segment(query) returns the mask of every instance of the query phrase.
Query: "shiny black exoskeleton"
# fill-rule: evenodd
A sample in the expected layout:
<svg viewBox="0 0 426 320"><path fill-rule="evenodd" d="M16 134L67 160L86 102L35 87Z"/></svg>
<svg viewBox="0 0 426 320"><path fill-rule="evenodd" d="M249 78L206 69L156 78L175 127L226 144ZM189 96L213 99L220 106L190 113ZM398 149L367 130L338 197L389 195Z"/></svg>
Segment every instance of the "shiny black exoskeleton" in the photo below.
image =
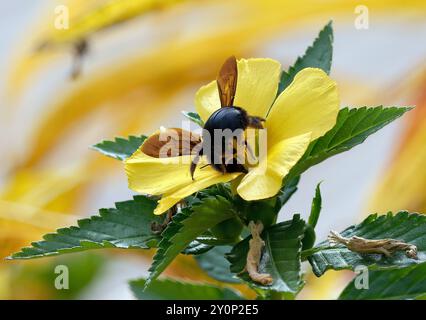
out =
<svg viewBox="0 0 426 320"><path fill-rule="evenodd" d="M233 106L229 107L223 107L215 111L206 122L203 129L203 142L202 147L191 166L191 173L192 177L200 155L205 155L210 165L215 169L221 172L226 173L240 172L247 173L246 167L235 159L231 161L225 161L224 152L226 149L226 140L225 135L215 136L215 130L223 131L228 130L235 132L239 129L241 133L249 127L261 129L263 127L262 123L263 119L259 117L251 116L241 107Z"/></svg>
<svg viewBox="0 0 426 320"><path fill-rule="evenodd" d="M239 129L246 130L249 121L247 112L243 108L232 106L234 107L229 107L221 108L215 111L209 118L206 122L204 126L204 130L208 131L212 137L214 133L214 129L218 129L223 130L229 129L233 131Z"/></svg>
<svg viewBox="0 0 426 320"><path fill-rule="evenodd" d="M224 108L220 108L211 115L205 124L203 131L203 137L209 134L211 138L209 139L204 139L203 146L203 153L207 158L210 165L217 170L223 172L247 172L246 168L242 164L236 163L236 159L230 163L225 163L225 159L221 156L226 148L226 140L224 136L215 139L215 130L229 130L234 131L239 129L244 131L247 127L249 122L247 112L241 108L237 107L226 107ZM217 159L221 159L222 161L218 163Z"/></svg>

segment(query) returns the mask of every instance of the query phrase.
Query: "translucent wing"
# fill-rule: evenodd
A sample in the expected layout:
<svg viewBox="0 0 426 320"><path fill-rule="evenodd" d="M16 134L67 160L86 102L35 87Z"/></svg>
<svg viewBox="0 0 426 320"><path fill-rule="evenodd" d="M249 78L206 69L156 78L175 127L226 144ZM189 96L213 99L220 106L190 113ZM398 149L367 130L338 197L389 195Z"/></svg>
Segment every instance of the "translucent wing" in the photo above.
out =
<svg viewBox="0 0 426 320"><path fill-rule="evenodd" d="M163 129L147 138L141 147L142 152L152 157L159 158L170 157L174 157L191 154L193 149L197 147L201 142L200 136L192 132L180 129L181 128L169 128L167 129Z"/></svg>
<svg viewBox="0 0 426 320"><path fill-rule="evenodd" d="M220 70L217 78L217 82L221 104L221 107L226 107L233 106L233 103L235 95L237 83L237 76L238 74L236 57L232 56L227 59Z"/></svg>

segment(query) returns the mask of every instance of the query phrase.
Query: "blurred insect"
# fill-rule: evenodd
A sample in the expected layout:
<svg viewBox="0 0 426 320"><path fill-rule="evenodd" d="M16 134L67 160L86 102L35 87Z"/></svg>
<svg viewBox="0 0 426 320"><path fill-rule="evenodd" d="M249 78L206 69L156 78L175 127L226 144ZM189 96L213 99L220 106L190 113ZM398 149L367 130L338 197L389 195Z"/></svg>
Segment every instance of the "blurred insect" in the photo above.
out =
<svg viewBox="0 0 426 320"><path fill-rule="evenodd" d="M74 45L73 61L74 59L71 75L71 79L73 80L77 79L80 75L82 71L84 58L87 56L89 49L89 42L85 39L83 39L79 41Z"/></svg>
<svg viewBox="0 0 426 320"><path fill-rule="evenodd" d="M226 60L219 72L217 79L217 83L221 104L221 108L214 112L205 123L203 130L203 140L202 147L195 151L195 156L190 166L191 177L194 181L194 173L201 156L205 155L209 164L215 169L223 173L242 172L246 173L248 169L239 161L235 162L237 155L236 150L241 142L244 143L244 148L253 154L246 140L242 137L234 136L230 142L223 134L219 140L215 132L223 132L226 130L243 133L249 127L257 129L263 129L264 118L250 115L242 107L234 106L234 101L237 85L238 71L236 58L233 56ZM205 139L205 135L209 135L209 139Z"/></svg>
<svg viewBox="0 0 426 320"><path fill-rule="evenodd" d="M84 59L88 54L90 49L89 42L86 38L83 38L69 44L72 49L72 59L73 61L70 76L70 80L75 80L79 78L82 72ZM37 52L41 52L47 49L51 49L57 47L58 45L54 43L48 41L44 41L37 46L35 50Z"/></svg>

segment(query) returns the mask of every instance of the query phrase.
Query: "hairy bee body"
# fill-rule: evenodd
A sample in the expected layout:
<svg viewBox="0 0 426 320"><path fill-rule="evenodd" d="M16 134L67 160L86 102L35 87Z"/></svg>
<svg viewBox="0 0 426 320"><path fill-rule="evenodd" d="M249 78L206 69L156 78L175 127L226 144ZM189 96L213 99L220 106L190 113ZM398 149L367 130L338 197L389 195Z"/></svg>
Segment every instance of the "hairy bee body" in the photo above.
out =
<svg viewBox="0 0 426 320"><path fill-rule="evenodd" d="M248 127L249 121L249 117L246 111L239 107L231 106L229 107L221 108L214 112L205 123L203 137L203 153L207 158L210 165L215 169L222 172L247 172L247 171L243 164L238 163L234 161L227 163L223 155L227 147L227 142L224 135L218 135L228 129L233 132L237 132L239 130L243 131ZM204 139L208 133L210 139Z"/></svg>
<svg viewBox="0 0 426 320"><path fill-rule="evenodd" d="M241 155L239 147L244 143L244 149L250 149L248 144L244 139L244 131L249 127L262 130L265 119L257 116L250 115L241 107L234 106L234 99L236 94L238 74L238 68L236 58L233 56L226 60L219 73L216 81L217 83L221 107L212 114L206 122L203 129L203 141L202 148L197 150L190 166L190 171L192 179L194 179L194 173L201 155L205 155L209 164L215 169L223 173L229 173L238 172L247 173L247 169L241 161ZM230 131L234 136L230 139L226 136Z"/></svg>

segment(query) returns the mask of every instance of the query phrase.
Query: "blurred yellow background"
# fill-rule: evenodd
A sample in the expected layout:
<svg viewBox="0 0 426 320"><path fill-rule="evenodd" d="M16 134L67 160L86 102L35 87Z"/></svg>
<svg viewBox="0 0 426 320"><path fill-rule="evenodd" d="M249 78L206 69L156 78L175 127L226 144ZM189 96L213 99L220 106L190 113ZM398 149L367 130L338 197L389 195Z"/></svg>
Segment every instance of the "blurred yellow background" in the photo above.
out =
<svg viewBox="0 0 426 320"><path fill-rule="evenodd" d="M394 0L383 1L321 0L290 1L284 0L37 0L11 0L0 3L0 144L2 152L0 171L0 259L59 227L73 224L78 218L95 214L100 207L108 207L131 196L121 164L89 150L89 146L105 139L132 134L150 133L160 126L178 126L182 119L180 110L193 110L193 97L198 87L214 78L218 68L226 57L269 57L279 60L286 69L310 45L322 27L332 18L335 32L335 44L332 75L339 83L343 106L377 105L417 105L408 116L381 131L361 146L314 168L304 175L299 191L282 212L282 217L297 212L306 217L315 185L322 180L324 206L318 227L319 238L324 238L330 229L342 229L368 213L404 209L426 213L426 2ZM29 262L0 262L0 299L41 298L124 299L132 297L125 281L145 275L150 260L147 255L114 250L100 254L81 254ZM311 276L307 267L309 285L301 295L302 299L335 298L352 274L331 272L321 279ZM54 266L65 263L75 267L75 289L66 294L53 288ZM175 262L168 272L173 276L208 279L189 257ZM368 27L360 29L356 25L361 11L368 14ZM69 29L58 29L63 23L64 12L69 15ZM76 53L87 47L87 52L79 59ZM72 73L80 70L79 76L72 80Z"/></svg>

